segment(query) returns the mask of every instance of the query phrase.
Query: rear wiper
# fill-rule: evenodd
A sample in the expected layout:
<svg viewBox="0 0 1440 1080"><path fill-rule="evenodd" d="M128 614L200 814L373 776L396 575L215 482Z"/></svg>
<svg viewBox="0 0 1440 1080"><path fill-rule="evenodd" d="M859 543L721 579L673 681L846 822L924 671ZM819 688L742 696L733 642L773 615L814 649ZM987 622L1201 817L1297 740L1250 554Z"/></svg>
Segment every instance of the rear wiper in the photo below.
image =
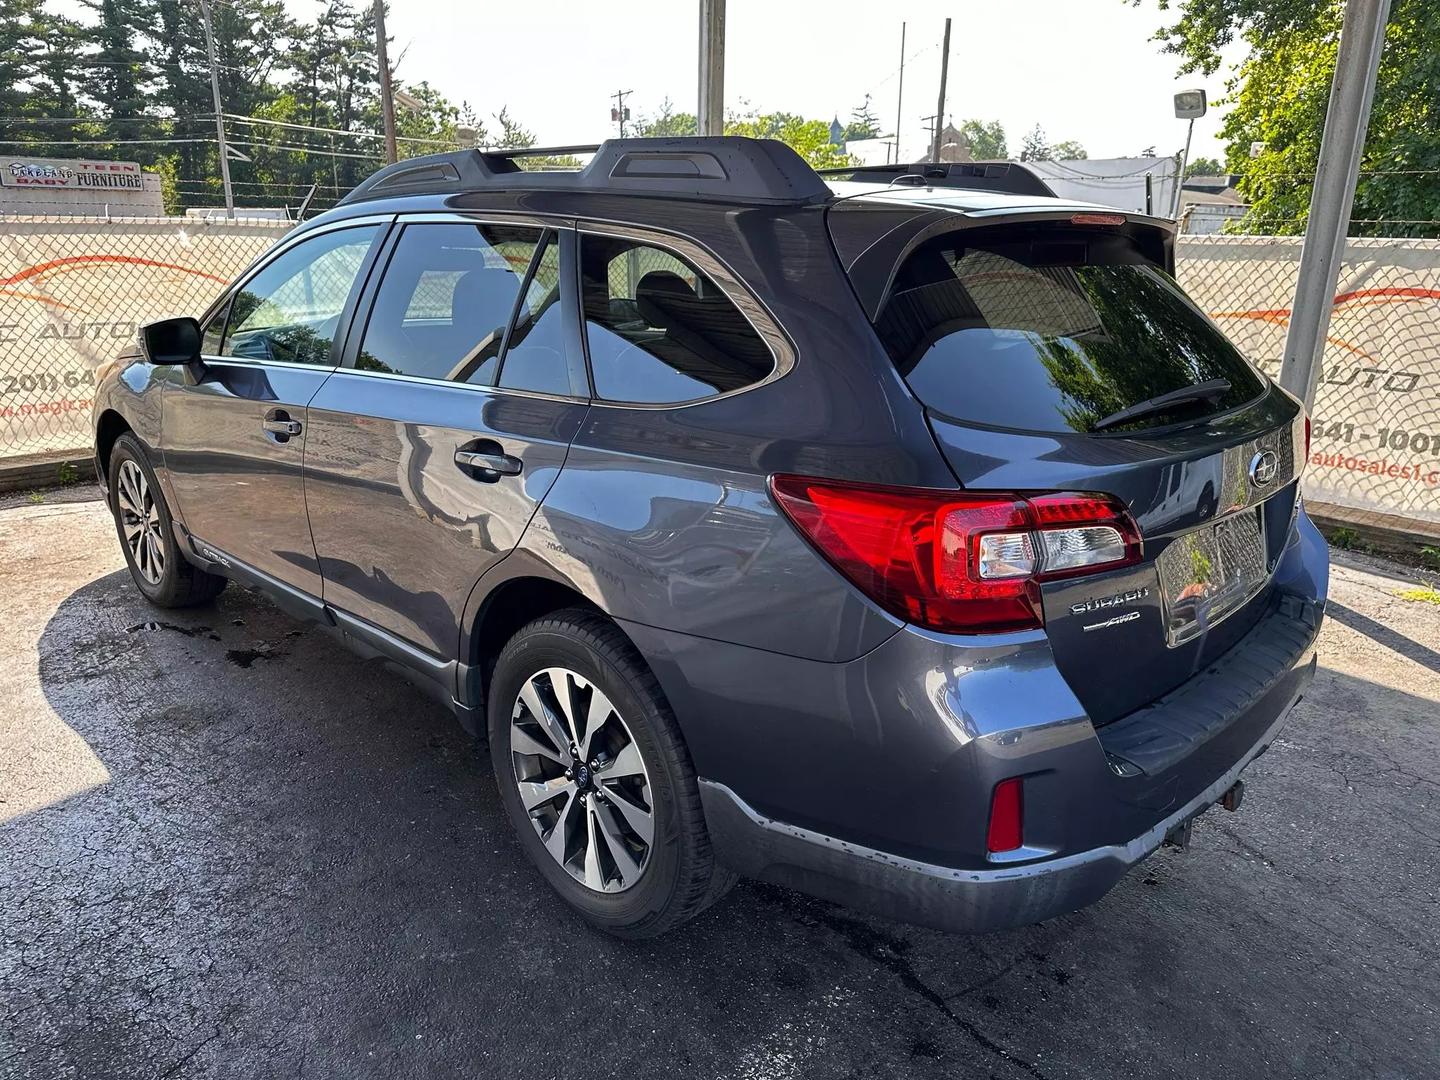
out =
<svg viewBox="0 0 1440 1080"><path fill-rule="evenodd" d="M1217 378L1162 394L1117 411L1101 419L1092 426L1091 431L1099 431L1119 426L1152 415L1164 412L1176 406L1197 402L1213 402L1231 390L1231 383L1224 378Z"/></svg>

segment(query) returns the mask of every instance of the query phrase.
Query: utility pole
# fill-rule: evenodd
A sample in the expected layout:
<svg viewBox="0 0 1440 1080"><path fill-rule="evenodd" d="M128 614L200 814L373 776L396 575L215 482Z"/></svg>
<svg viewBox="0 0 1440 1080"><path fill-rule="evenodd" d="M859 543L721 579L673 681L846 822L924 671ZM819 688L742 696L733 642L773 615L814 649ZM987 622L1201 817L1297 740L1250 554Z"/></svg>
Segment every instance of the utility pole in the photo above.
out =
<svg viewBox="0 0 1440 1080"><path fill-rule="evenodd" d="M902 22L899 75L899 80L897 92L897 119L895 135L895 163L899 164L901 160L901 137L904 69L905 63L905 44L907 23Z"/></svg>
<svg viewBox="0 0 1440 1080"><path fill-rule="evenodd" d="M395 124L394 104L388 55L384 0L374 0L374 10L377 44L377 60L379 73L381 102L384 130L386 159L387 163L395 163L398 159Z"/></svg>
<svg viewBox="0 0 1440 1080"><path fill-rule="evenodd" d="M946 88L950 47L951 19L946 17L942 50L942 58L937 115L935 121L932 145L932 161L940 163L941 140L946 110Z"/></svg>
<svg viewBox="0 0 1440 1080"><path fill-rule="evenodd" d="M1313 406L1340 263L1344 249L1391 0L1347 0L1330 96L1280 376L1281 385L1303 399L1308 409Z"/></svg>
<svg viewBox="0 0 1440 1080"><path fill-rule="evenodd" d="M617 122L619 126L619 134L622 140L625 136L625 126L630 114L623 103L625 98L634 92L630 90L617 91L610 96L616 100L616 105L611 110L612 122Z"/></svg>
<svg viewBox="0 0 1440 1080"><path fill-rule="evenodd" d="M930 133L929 137L927 141L932 150L938 144L940 127L939 118L933 115L920 118L922 122ZM938 161L938 154L934 154L933 160Z"/></svg>
<svg viewBox="0 0 1440 1080"><path fill-rule="evenodd" d="M219 86L219 72L208 0L199 0L210 68L210 74L217 131L220 165L226 208L226 218L234 219L235 214L234 199L229 167L229 151L226 138Z"/></svg>
<svg viewBox="0 0 1440 1080"><path fill-rule="evenodd" d="M699 0L700 27L699 32L699 88L697 117L699 134L703 136L724 134L724 97L723 93L725 38L725 0Z"/></svg>

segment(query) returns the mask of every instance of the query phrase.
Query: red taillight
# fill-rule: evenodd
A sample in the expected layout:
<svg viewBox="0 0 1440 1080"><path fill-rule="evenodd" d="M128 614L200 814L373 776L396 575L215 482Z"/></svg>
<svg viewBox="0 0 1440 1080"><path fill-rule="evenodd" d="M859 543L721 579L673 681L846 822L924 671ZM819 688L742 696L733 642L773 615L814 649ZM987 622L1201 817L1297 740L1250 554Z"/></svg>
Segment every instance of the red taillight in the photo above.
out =
<svg viewBox="0 0 1440 1080"><path fill-rule="evenodd" d="M1305 456L1307 463L1310 455L1312 431L1310 415L1306 414L1304 422L1304 434Z"/></svg>
<svg viewBox="0 0 1440 1080"><path fill-rule="evenodd" d="M1021 778L1009 778L997 784L993 792L990 817L987 835L987 849L991 854L1016 850L1023 845L1023 786Z"/></svg>
<svg viewBox="0 0 1440 1080"><path fill-rule="evenodd" d="M1071 214L1070 223L1077 225L1090 225L1113 226L1124 225L1126 221L1125 216L1118 214L1113 214L1086 212Z"/></svg>
<svg viewBox="0 0 1440 1080"><path fill-rule="evenodd" d="M1042 626L1039 581L1118 568L1140 560L1140 537L1132 519L1118 502L1106 495L1063 493L1026 496L1006 493L970 493L875 486L775 475L770 484L778 505L842 574L890 613L928 628L945 631L996 632Z"/></svg>

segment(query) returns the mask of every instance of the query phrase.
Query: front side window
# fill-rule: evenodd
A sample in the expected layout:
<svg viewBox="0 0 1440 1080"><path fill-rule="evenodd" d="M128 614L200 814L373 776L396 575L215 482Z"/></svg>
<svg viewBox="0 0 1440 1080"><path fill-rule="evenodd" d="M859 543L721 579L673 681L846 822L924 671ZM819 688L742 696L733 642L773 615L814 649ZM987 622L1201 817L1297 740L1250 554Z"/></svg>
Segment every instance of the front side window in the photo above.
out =
<svg viewBox="0 0 1440 1080"><path fill-rule="evenodd" d="M218 355L258 360L331 366L333 340L342 314L379 226L372 225L331 231L300 242L274 259L240 289L230 301L228 323ZM207 332L207 346L214 337Z"/></svg>
<svg viewBox="0 0 1440 1080"><path fill-rule="evenodd" d="M356 362L356 369L483 385L493 384L504 340L522 285L545 232L541 228L493 224L419 223L406 226L385 269Z"/></svg>
<svg viewBox="0 0 1440 1080"><path fill-rule="evenodd" d="M720 287L687 260L660 248L629 239L586 234L580 238L582 296L592 373L598 398L639 403L683 403L737 390L767 378L776 362L766 342Z"/></svg>

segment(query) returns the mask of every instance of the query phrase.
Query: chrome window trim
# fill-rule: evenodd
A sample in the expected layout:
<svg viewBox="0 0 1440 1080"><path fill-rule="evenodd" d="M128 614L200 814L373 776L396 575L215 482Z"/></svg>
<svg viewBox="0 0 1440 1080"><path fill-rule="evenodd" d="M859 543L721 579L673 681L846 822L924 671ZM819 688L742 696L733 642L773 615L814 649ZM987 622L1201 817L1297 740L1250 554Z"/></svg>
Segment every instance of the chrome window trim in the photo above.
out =
<svg viewBox="0 0 1440 1080"><path fill-rule="evenodd" d="M282 361L261 360L250 358L202 354L201 359L205 367L218 366L258 368L280 368L311 371L333 372L340 369L337 365L325 364L310 364Z"/></svg>
<svg viewBox="0 0 1440 1080"><path fill-rule="evenodd" d="M616 401L599 397L591 377L592 406L649 411L674 410L702 405L748 393L779 380L793 370L796 360L795 347L765 304L721 258L692 238L652 227L582 217L576 226L582 243L585 234L633 240L655 247L690 261L716 284L770 349L775 366L765 378L730 391L684 401L655 403ZM582 299L582 310L578 312L588 368L588 337Z"/></svg>
<svg viewBox="0 0 1440 1080"><path fill-rule="evenodd" d="M580 397L558 395L497 386L436 379L393 372L380 372L350 367L340 366L329 370L336 374L352 375L404 382L448 389L458 389L474 392L496 393L505 395L576 404L588 404L590 400ZM302 367L306 365L292 365Z"/></svg>

